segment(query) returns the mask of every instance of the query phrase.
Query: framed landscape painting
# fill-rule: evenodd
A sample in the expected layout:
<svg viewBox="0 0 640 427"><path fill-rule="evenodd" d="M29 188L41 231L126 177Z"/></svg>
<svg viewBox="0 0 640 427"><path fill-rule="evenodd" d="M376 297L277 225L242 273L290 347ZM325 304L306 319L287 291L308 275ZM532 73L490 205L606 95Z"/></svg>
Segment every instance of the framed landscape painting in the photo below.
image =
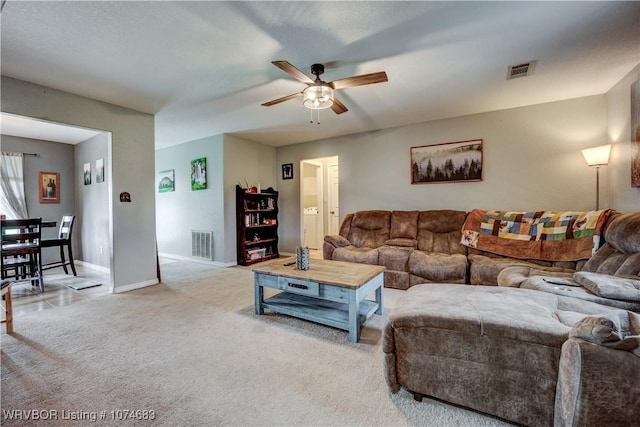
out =
<svg viewBox="0 0 640 427"><path fill-rule="evenodd" d="M39 199L40 203L59 203L60 199L59 188L59 181L60 177L59 173L55 172L39 172Z"/></svg>
<svg viewBox="0 0 640 427"><path fill-rule="evenodd" d="M104 159L99 159L95 161L96 171L96 183L100 183L104 182Z"/></svg>
<svg viewBox="0 0 640 427"><path fill-rule="evenodd" d="M175 191L175 182L174 169L170 170L162 171L158 173L158 193L162 193Z"/></svg>
<svg viewBox="0 0 640 427"><path fill-rule="evenodd" d="M472 140L439 144L411 147L410 151L411 163L411 184L456 182L465 181L481 181L483 164L483 139Z"/></svg>
<svg viewBox="0 0 640 427"><path fill-rule="evenodd" d="M200 158L191 161L191 187L193 191L207 189L206 166L206 158Z"/></svg>

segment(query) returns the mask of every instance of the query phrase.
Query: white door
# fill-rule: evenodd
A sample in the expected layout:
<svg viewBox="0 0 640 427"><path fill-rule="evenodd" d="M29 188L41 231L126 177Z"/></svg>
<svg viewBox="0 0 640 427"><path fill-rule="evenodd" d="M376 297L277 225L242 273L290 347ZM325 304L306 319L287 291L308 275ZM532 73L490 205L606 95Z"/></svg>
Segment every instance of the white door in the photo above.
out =
<svg viewBox="0 0 640 427"><path fill-rule="evenodd" d="M339 220L339 169L337 163L328 165L328 224L327 235L334 235L338 234L340 225Z"/></svg>

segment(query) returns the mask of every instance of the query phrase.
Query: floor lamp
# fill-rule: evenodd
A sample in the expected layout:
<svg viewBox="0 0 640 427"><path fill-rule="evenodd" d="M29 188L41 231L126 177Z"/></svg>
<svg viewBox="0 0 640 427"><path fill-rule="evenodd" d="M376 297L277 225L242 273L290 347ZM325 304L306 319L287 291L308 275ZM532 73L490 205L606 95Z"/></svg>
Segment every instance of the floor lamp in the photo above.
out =
<svg viewBox="0 0 640 427"><path fill-rule="evenodd" d="M596 210L599 210L599 170L600 166L603 166L608 164L611 147L611 144L605 145L587 149L583 149L582 153L589 167L595 166L596 170Z"/></svg>

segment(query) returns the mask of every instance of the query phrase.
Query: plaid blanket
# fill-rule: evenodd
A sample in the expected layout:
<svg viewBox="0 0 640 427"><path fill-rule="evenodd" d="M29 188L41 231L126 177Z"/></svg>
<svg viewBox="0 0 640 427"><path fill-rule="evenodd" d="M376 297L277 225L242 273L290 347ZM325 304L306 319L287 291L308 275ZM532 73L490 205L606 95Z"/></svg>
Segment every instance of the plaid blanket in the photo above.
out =
<svg viewBox="0 0 640 427"><path fill-rule="evenodd" d="M462 229L462 244L472 248L514 258L556 261L572 261L589 258L599 246L603 226L610 215L612 210L587 211L583 212L563 211L541 211L523 212L491 211L474 209L467 217Z"/></svg>

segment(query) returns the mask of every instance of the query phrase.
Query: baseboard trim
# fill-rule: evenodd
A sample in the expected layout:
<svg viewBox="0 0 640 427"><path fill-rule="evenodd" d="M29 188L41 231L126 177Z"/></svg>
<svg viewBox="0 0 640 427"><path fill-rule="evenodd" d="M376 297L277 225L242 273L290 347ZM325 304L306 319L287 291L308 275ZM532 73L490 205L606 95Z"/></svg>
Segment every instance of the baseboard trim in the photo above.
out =
<svg viewBox="0 0 640 427"><path fill-rule="evenodd" d="M82 266L83 267L88 268L99 271L103 273L109 274L110 272L110 268L101 266L78 260L74 260L74 264L78 264Z"/></svg>
<svg viewBox="0 0 640 427"><path fill-rule="evenodd" d="M158 253L158 256L162 257L181 261L185 261L203 264L212 266L217 267L223 267L223 268L235 266L237 265L237 262L227 262L227 263L215 261L204 260L191 257L183 256L172 254L162 253Z"/></svg>
<svg viewBox="0 0 640 427"><path fill-rule="evenodd" d="M142 288L158 284L160 282L156 279L146 281L120 286L114 288L110 288L111 293L122 293Z"/></svg>

